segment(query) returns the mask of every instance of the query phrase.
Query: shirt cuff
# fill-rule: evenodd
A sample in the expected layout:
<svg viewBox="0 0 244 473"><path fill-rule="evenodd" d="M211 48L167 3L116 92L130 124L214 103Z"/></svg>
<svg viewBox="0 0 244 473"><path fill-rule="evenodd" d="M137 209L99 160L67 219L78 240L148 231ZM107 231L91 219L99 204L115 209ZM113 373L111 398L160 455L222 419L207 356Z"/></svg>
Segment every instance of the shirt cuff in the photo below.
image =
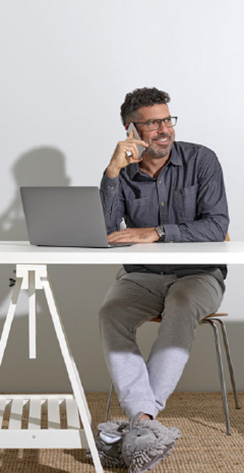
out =
<svg viewBox="0 0 244 473"><path fill-rule="evenodd" d="M103 177L101 184L101 190L108 192L106 191L114 192L114 191L119 189L119 176L118 176L114 178L110 178L105 174Z"/></svg>
<svg viewBox="0 0 244 473"><path fill-rule="evenodd" d="M168 242L172 243L175 242L181 242L182 240L181 231L180 233L179 225L173 224L164 224L165 233L165 237L164 241L165 243Z"/></svg>

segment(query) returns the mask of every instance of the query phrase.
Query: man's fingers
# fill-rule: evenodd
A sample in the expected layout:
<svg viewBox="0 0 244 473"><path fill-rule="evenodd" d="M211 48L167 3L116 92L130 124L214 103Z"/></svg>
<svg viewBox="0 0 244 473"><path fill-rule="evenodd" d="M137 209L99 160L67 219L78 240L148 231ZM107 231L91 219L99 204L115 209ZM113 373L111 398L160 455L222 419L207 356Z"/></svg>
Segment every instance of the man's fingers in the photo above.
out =
<svg viewBox="0 0 244 473"><path fill-rule="evenodd" d="M128 241L129 235L128 229L125 229L125 230L114 232L109 235L108 236L108 242L111 243L121 242Z"/></svg>
<svg viewBox="0 0 244 473"><path fill-rule="evenodd" d="M138 149L136 145L137 144L131 143L129 144L128 144L125 151L127 159L128 161L129 159L129 164L131 161L131 163L136 160L136 161L140 161Z"/></svg>
<svg viewBox="0 0 244 473"><path fill-rule="evenodd" d="M127 228L123 230L114 232L109 235L108 234L108 239L109 243L129 243L127 242L136 243L150 243L154 242L158 240L158 235L155 229L155 227L151 227L149 228Z"/></svg>

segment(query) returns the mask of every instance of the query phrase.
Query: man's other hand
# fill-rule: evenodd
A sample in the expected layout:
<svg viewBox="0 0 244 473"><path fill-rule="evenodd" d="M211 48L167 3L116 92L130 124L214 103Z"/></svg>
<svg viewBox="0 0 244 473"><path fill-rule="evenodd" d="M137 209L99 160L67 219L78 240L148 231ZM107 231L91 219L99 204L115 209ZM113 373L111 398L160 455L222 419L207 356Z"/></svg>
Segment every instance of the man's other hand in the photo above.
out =
<svg viewBox="0 0 244 473"><path fill-rule="evenodd" d="M108 236L108 241L110 244L119 243L150 243L155 242L159 240L159 236L157 232L155 227L150 227L152 228L127 228L121 231L117 231L112 233Z"/></svg>

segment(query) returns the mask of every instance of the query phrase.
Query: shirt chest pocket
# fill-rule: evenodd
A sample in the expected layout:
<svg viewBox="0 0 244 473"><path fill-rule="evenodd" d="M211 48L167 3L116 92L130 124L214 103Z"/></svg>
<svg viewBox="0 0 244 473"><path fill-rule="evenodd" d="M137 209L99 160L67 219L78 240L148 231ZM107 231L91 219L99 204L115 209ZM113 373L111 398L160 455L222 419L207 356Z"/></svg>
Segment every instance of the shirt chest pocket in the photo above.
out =
<svg viewBox="0 0 244 473"><path fill-rule="evenodd" d="M193 186L187 187L181 189L177 189L174 191L173 202L174 211L176 216L177 222L178 223L188 222L193 221L196 217L196 208L197 196L198 184Z"/></svg>

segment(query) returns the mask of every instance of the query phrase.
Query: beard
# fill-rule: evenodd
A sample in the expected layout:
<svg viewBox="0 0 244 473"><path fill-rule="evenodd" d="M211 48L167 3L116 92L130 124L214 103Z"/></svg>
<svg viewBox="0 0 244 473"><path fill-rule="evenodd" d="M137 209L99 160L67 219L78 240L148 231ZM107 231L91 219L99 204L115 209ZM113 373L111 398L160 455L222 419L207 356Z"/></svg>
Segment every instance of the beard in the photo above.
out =
<svg viewBox="0 0 244 473"><path fill-rule="evenodd" d="M155 159L159 159L169 155L170 152L173 144L174 139L172 135L170 134L166 134L164 133L157 137L158 140L159 136L161 138L168 138L170 142L166 145L159 145L154 142L157 138L152 139L152 141L148 148L146 148L146 154Z"/></svg>

